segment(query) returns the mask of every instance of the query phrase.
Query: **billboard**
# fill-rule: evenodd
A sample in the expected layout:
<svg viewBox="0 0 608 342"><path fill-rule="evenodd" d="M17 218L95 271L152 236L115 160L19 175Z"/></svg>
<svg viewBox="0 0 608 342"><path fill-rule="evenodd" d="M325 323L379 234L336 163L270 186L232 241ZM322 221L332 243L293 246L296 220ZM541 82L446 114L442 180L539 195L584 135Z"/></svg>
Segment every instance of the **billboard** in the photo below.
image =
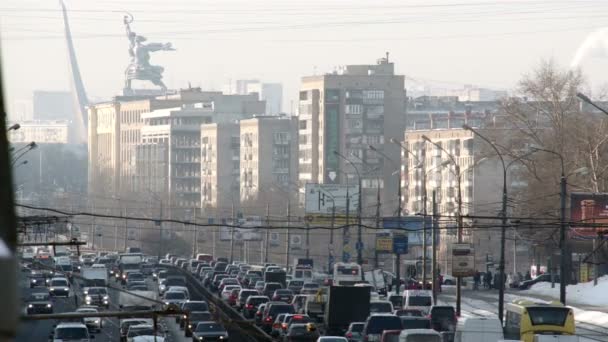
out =
<svg viewBox="0 0 608 342"><path fill-rule="evenodd" d="M349 205L349 210L355 217L358 207L358 185L322 184L317 184L307 183L305 186L305 210L307 214L327 214L331 215L334 205L336 209L336 213L343 213L346 211L347 193L350 198Z"/></svg>
<svg viewBox="0 0 608 342"><path fill-rule="evenodd" d="M452 244L452 260L451 264L452 270L452 275L456 277L466 277L475 275L476 271L475 264L475 254L473 249L470 244L464 243Z"/></svg>
<svg viewBox="0 0 608 342"><path fill-rule="evenodd" d="M570 236L574 239L592 239L597 238L597 228L608 230L608 193L588 193L574 192L570 194L570 222Z"/></svg>
<svg viewBox="0 0 608 342"><path fill-rule="evenodd" d="M408 235L408 246L421 246L423 243L423 216L405 216L403 217L387 217L383 218L383 229L392 229L395 234L397 228L407 231ZM432 242L432 217L426 217L427 234L426 239L427 246L431 246ZM436 239L438 239L440 234L436 234Z"/></svg>
<svg viewBox="0 0 608 342"><path fill-rule="evenodd" d="M248 229L234 228L234 241L258 241L262 240L262 233L261 229ZM247 216L236 220L236 225L240 227L258 227L262 226L262 221L261 217L257 216ZM231 232L233 223L233 219L222 219L222 223L229 226L220 227L220 241L230 241L232 233Z"/></svg>

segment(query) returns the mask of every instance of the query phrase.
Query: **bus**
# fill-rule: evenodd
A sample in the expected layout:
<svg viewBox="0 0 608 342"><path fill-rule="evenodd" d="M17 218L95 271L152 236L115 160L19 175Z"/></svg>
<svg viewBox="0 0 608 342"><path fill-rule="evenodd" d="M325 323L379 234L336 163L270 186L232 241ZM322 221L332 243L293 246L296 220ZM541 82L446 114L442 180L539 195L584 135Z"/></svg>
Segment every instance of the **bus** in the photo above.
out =
<svg viewBox="0 0 608 342"><path fill-rule="evenodd" d="M333 284L338 286L342 285L354 285L358 283L362 282L361 266L356 263L350 263L338 262L334 264L333 275Z"/></svg>
<svg viewBox="0 0 608 342"><path fill-rule="evenodd" d="M575 335L575 322L572 308L567 307L558 302L546 303L538 303L526 300L517 300L512 303L506 304L506 316L504 325L505 339L509 339L520 340L526 342L534 342L534 336L546 334L563 335Z"/></svg>

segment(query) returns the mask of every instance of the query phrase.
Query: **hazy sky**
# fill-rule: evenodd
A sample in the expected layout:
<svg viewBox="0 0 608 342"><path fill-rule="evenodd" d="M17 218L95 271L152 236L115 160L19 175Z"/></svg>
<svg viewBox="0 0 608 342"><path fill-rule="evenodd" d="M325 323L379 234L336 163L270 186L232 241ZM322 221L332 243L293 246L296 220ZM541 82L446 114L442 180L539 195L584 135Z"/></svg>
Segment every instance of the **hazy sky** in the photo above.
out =
<svg viewBox="0 0 608 342"><path fill-rule="evenodd" d="M373 63L388 50L397 70L415 85L444 84L455 87L464 84L511 89L523 73L530 71L542 58L553 58L564 66L569 65L585 38L604 27L608 18L608 0L495 0L425 0L407 1L318 0L304 1L276 0L66 0L82 75L88 95L93 99L108 99L122 90L124 70L129 63L128 44L122 21L125 11L134 15L133 30L147 37L149 42L172 42L177 51L154 53L151 63L165 67L165 81L169 88L187 87L188 83L208 89L219 89L231 79L256 78L271 82L283 82L287 106L296 96L301 76L330 71L338 65ZM69 90L68 64L59 1L55 0L3 0L0 6L1 48L5 85L12 117L25 111L33 90ZM606 31L596 32L597 41L587 43L590 54L581 58L581 65L594 86L604 82L608 68Z"/></svg>

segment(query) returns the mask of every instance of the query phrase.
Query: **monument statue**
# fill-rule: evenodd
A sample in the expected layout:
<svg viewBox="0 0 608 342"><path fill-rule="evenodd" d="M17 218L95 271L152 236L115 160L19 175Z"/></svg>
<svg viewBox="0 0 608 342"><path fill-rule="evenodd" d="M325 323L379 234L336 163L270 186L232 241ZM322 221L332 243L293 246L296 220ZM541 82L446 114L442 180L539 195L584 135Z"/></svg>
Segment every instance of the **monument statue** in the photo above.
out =
<svg viewBox="0 0 608 342"><path fill-rule="evenodd" d="M147 80L160 87L163 92L167 89L165 85L162 81L162 73L165 71L163 67L150 64L150 53L158 51L176 51L170 43L150 43L144 44L146 37L139 35L132 31L130 25L133 21L133 16L129 14L124 16L124 24L126 29L126 33L130 43L129 49L130 62L125 72L125 83L124 92L126 96L134 93L131 87L132 80Z"/></svg>

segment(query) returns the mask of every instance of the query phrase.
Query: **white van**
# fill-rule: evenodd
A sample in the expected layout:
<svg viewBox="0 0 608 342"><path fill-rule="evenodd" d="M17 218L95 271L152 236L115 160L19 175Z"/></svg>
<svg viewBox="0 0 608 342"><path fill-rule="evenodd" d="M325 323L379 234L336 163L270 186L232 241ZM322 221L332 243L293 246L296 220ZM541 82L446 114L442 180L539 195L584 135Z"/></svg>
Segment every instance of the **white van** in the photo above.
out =
<svg viewBox="0 0 608 342"><path fill-rule="evenodd" d="M440 334L436 331L432 329L410 329L408 330L404 330L400 333L399 338L399 342L417 342L421 341L430 342L442 342L442 338Z"/></svg>
<svg viewBox="0 0 608 342"><path fill-rule="evenodd" d="M432 305L432 292L428 290L406 290L403 294L403 302L402 309L414 309L421 310L423 313L428 314Z"/></svg>
<svg viewBox="0 0 608 342"><path fill-rule="evenodd" d="M505 339L502 326L500 322L497 318L483 317L467 317L458 321L455 333L454 342L478 342L497 341Z"/></svg>

